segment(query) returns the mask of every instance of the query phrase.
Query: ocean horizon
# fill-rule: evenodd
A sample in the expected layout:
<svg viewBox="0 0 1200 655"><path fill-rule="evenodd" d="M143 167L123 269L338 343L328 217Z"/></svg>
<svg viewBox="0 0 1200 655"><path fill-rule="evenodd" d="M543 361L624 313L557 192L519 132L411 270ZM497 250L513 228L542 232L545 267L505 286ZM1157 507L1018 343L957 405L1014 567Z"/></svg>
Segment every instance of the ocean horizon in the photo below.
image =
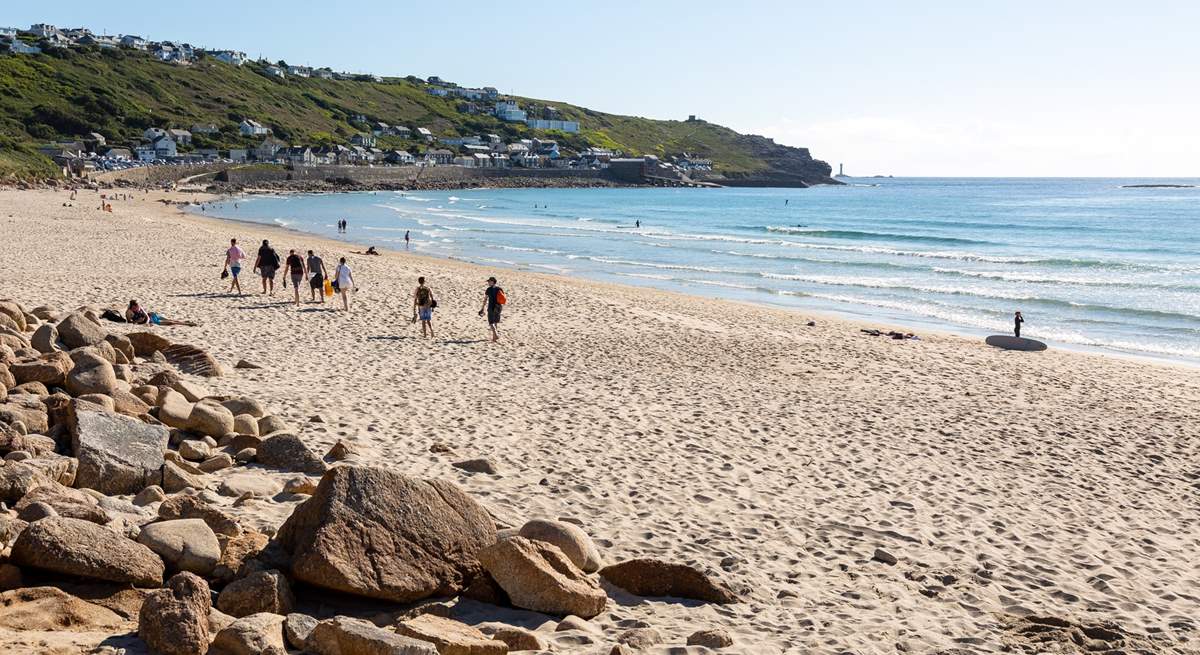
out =
<svg viewBox="0 0 1200 655"><path fill-rule="evenodd" d="M404 233L410 233L413 252L505 268L518 268L839 315L861 321L978 335L1011 333L1013 311L1022 311L1027 321L1022 334L1057 346L1194 363L1200 358L1200 188L1127 188L1137 184L1200 184L1195 178L976 178L844 177L846 185L795 189L771 188L677 189L486 189L243 196L206 204L203 215L270 224L387 249L404 250ZM350 221L347 234L336 233L337 219Z"/></svg>

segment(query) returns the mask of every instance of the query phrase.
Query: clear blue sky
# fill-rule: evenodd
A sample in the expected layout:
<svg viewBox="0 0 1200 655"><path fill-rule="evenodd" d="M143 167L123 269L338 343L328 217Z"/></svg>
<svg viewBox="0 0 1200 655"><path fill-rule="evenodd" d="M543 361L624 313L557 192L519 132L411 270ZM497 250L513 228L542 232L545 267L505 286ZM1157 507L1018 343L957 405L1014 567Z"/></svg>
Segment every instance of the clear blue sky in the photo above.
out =
<svg viewBox="0 0 1200 655"><path fill-rule="evenodd" d="M42 22L243 50L255 57L388 75L437 75L465 85L492 85L503 91L570 102L610 112L679 119L691 114L744 131L764 134L789 145L809 146L817 157L861 174L934 175L1200 175L1197 68L1200 58L1200 2L959 2L641 1L403 2L376 0L314 3L267 1L175 3L132 0L106 2L65 0L49 4L13 2L0 12L0 26Z"/></svg>

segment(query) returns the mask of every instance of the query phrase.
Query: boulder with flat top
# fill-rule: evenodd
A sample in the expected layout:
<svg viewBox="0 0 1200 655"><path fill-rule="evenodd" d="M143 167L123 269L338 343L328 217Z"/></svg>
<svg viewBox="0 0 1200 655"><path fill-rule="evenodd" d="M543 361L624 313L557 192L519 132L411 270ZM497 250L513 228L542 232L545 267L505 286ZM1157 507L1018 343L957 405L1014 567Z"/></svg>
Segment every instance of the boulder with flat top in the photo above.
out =
<svg viewBox="0 0 1200 655"><path fill-rule="evenodd" d="M447 481L415 479L386 469L344 466L330 469L323 477L312 497L298 506L277 532L277 540L292 556L291 571L295 580L346 593L401 602L409 602L436 595L452 595L462 589L481 569L476 554L496 540L495 525L487 512L455 485Z"/></svg>
<svg viewBox="0 0 1200 655"><path fill-rule="evenodd" d="M84 520L58 516L43 519L30 524L23 530L13 546L11 558L14 563L66 575L78 576L119 583L127 583L143 587L158 587L162 582L164 567L162 560L150 549L106 528Z"/></svg>
<svg viewBox="0 0 1200 655"><path fill-rule="evenodd" d="M514 536L497 542L479 553L479 558L490 575L506 593L514 606L544 613L592 618L604 611L608 597L596 581L580 571L558 547L545 542L530 540L520 536Z"/></svg>
<svg viewBox="0 0 1200 655"><path fill-rule="evenodd" d="M106 331L97 323L88 318L82 313L76 312L69 315L58 324L57 329L61 342L69 349L96 345L105 339Z"/></svg>
<svg viewBox="0 0 1200 655"><path fill-rule="evenodd" d="M169 437L167 429L159 425L151 425L130 417L100 409L93 405L74 400L71 419L72 453L80 461L75 481L76 486L90 488L106 494L135 494L148 485L160 483Z"/></svg>

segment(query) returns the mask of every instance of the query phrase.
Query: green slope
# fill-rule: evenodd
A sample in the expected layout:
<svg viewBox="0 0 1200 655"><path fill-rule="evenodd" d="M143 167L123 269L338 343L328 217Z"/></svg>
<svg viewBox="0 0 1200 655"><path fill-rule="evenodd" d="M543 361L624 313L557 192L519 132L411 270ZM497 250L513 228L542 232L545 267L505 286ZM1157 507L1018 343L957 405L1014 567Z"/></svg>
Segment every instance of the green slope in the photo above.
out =
<svg viewBox="0 0 1200 655"><path fill-rule="evenodd" d="M208 58L186 67L162 63L139 51L94 49L57 50L43 55L0 56L0 138L0 165L0 174L10 161L32 170L37 168L27 163L29 148L56 139L79 137L95 130L106 137L110 145L134 145L148 126L189 128L195 123L212 123L222 129L220 135L196 138L196 148L242 146L256 142L237 135L236 126L244 116L271 126L278 138L295 143L343 143L367 126L351 121L354 115L410 127L427 127L440 136L494 133L509 137L551 136L574 150L591 145L620 149L630 155L654 154L665 156L686 152L713 159L717 171L735 177L797 172L811 163L803 174L813 177L829 176L824 162L813 162L804 149L784 148L759 137L749 137L703 121L664 121L602 113L559 102L519 99L522 105L554 105L565 119L581 122L580 135L531 130L521 124L502 122L490 116L459 113L460 100L430 96L415 78L376 82L294 78L279 80L261 75L257 63L236 67ZM395 139L381 141L381 147L410 147L414 144Z"/></svg>

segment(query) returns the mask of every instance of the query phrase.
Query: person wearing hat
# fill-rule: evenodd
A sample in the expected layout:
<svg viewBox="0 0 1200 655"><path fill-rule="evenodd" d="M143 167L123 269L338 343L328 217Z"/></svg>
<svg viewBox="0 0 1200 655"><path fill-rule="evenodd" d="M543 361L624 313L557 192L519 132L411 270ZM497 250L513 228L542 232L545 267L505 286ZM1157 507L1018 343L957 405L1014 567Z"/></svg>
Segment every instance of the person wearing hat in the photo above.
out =
<svg viewBox="0 0 1200 655"><path fill-rule="evenodd" d="M495 277L489 277L487 281L487 287L484 293L485 297L483 305L478 315L482 316L486 313L489 327L493 342L497 342L499 338L497 325L500 321L501 315L501 310L506 301L503 291L498 285Z"/></svg>

